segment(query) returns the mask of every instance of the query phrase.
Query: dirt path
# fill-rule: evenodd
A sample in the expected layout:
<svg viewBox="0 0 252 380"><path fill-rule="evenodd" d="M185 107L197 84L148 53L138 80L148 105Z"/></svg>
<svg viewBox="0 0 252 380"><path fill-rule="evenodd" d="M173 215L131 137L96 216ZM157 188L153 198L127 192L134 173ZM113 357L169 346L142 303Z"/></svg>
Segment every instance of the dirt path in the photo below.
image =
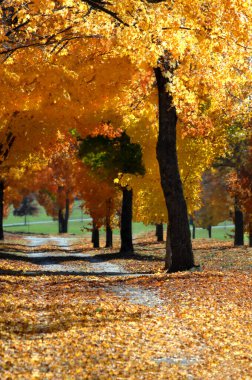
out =
<svg viewBox="0 0 252 380"><path fill-rule="evenodd" d="M43 237L31 236L27 236L29 237L25 237L25 239L30 247L38 247L38 246L50 244L55 245L62 248L63 246L65 249L69 249L71 244L77 241L77 238L73 237L74 238L66 237L61 237L53 236Z"/></svg>
<svg viewBox="0 0 252 380"><path fill-rule="evenodd" d="M72 243L76 240L75 238L61 237L26 237L29 246L36 247L48 244L57 246L60 248L64 247L67 252L63 252L63 256L65 259L76 258L84 259L88 267L88 272L85 273L90 276L125 276L136 277L149 274L137 273L133 273L126 270L123 266L99 259L94 256L84 253L71 253L70 251ZM139 287L134 287L123 284L121 285L113 285L105 286L104 290L114 293L118 297L124 298L132 303L151 307L162 306L163 302L158 296L157 292ZM39 264L39 270L46 273L51 272L59 274L80 274L81 272L80 266L72 261L70 263L66 262L62 264L58 263L59 253L41 252L35 252L26 254L29 258L40 259Z"/></svg>

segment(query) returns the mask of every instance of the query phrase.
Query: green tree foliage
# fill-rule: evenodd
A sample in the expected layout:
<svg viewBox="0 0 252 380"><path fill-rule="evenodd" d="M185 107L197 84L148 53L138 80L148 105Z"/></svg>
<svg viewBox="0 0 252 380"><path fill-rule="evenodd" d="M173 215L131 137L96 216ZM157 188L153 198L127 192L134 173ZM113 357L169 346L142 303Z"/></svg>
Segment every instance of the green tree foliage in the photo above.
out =
<svg viewBox="0 0 252 380"><path fill-rule="evenodd" d="M144 175L145 171L142 160L142 150L139 144L130 142L130 138L124 131L120 136L112 139L106 136L100 135L94 136L88 136L80 143L79 156L87 166L88 166L94 171L99 173L103 177L111 178L111 176L115 177L119 173L124 173Z"/></svg>

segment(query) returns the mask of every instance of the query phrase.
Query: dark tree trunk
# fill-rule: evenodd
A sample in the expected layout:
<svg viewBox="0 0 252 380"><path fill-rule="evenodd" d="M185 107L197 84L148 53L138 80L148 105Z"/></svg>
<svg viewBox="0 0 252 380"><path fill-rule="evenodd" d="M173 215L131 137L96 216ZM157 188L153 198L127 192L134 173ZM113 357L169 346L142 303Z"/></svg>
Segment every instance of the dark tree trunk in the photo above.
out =
<svg viewBox="0 0 252 380"><path fill-rule="evenodd" d="M195 239L196 237L196 228L193 217L191 216L190 215L189 222L189 223L192 227L192 238Z"/></svg>
<svg viewBox="0 0 252 380"><path fill-rule="evenodd" d="M163 76L160 68L156 68L155 73L157 82L159 101L159 133L157 147L157 157L159 164L162 188L163 190L168 212L170 234L171 266L167 268L169 272L173 272L187 270L194 266L194 262L188 217L187 208L184 196L182 186L178 165L176 145L176 132L177 116L172 97L166 90L166 86L169 81ZM170 254L167 247L167 254Z"/></svg>
<svg viewBox="0 0 252 380"><path fill-rule="evenodd" d="M111 248L113 245L113 233L111 228L109 224L106 224L106 243L105 247L107 248Z"/></svg>
<svg viewBox="0 0 252 380"><path fill-rule="evenodd" d="M163 242L164 240L164 238L163 233L164 235L163 223L158 223L160 224L156 224L156 231L157 241L159 242Z"/></svg>
<svg viewBox="0 0 252 380"><path fill-rule="evenodd" d="M210 225L207 227L208 233L209 238L212 238L212 226Z"/></svg>
<svg viewBox="0 0 252 380"><path fill-rule="evenodd" d="M95 223L93 223L92 238L93 248L100 248L99 233L99 228L97 227Z"/></svg>
<svg viewBox="0 0 252 380"><path fill-rule="evenodd" d="M63 233L64 225L64 218L62 209L59 209L58 214L58 228L59 234Z"/></svg>
<svg viewBox="0 0 252 380"><path fill-rule="evenodd" d="M69 200L67 197L66 201L66 205L64 219L64 233L68 233L68 228L69 212Z"/></svg>
<svg viewBox="0 0 252 380"><path fill-rule="evenodd" d="M69 199L66 199L66 205L65 212L61 209L59 209L58 216L59 230L59 234L63 233L67 233L68 232L68 228L69 210Z"/></svg>
<svg viewBox="0 0 252 380"><path fill-rule="evenodd" d="M128 190L125 186L122 190L123 192L122 208L121 219L121 226L120 230L121 240L121 247L120 252L123 253L133 252L132 225L132 209L133 193L132 189Z"/></svg>
<svg viewBox="0 0 252 380"><path fill-rule="evenodd" d="M249 223L249 247L252 247L252 221L250 222Z"/></svg>
<svg viewBox="0 0 252 380"><path fill-rule="evenodd" d="M234 205L235 210L234 215L235 233L234 245L237 246L243 246L244 244L244 227L243 214L239 206L237 197L235 197L235 207Z"/></svg>
<svg viewBox="0 0 252 380"><path fill-rule="evenodd" d="M192 238L195 239L196 237L196 227L194 222L193 221L192 228Z"/></svg>
<svg viewBox="0 0 252 380"><path fill-rule="evenodd" d="M111 248L113 245L113 234L111 226L111 214L112 204L112 200L111 198L106 201L106 243L105 248Z"/></svg>
<svg viewBox="0 0 252 380"><path fill-rule="evenodd" d="M0 183L0 240L4 240L4 236L3 223L3 218L4 202L4 181L1 180Z"/></svg>
<svg viewBox="0 0 252 380"><path fill-rule="evenodd" d="M170 231L170 227L171 226L167 225L167 229L166 246L165 263L165 270L169 270L172 264L172 255L171 246Z"/></svg>

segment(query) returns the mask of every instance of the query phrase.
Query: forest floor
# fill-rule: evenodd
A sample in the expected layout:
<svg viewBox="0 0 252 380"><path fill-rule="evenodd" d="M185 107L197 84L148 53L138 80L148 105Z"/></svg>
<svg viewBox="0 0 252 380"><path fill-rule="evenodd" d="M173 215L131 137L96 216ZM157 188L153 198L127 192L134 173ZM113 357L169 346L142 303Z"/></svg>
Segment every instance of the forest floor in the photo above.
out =
<svg viewBox="0 0 252 380"><path fill-rule="evenodd" d="M124 257L118 254L118 242L115 240L115 249L92 250L89 242L73 236L32 236L7 234L5 242L0 245L0 380L53 379L88 379L92 380L125 379L252 379L252 347L251 298L252 248L234 248L230 242L203 239L194 241L195 262L201 266L199 271L183 272L168 275L163 272L164 244L155 242L154 236L150 235L135 238L135 255Z"/></svg>

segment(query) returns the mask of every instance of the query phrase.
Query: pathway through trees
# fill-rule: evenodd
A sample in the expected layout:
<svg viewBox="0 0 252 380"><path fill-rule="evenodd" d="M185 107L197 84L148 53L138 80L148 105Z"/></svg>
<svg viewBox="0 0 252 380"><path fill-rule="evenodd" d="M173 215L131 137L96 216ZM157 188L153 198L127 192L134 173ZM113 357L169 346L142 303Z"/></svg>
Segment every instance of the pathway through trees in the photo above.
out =
<svg viewBox="0 0 252 380"><path fill-rule="evenodd" d="M27 256L32 259L36 259L39 264L39 272L43 272L47 274L51 272L59 274L71 274L91 276L130 276L135 277L149 275L149 273L134 273L130 272L120 265L111 263L102 259L99 255L99 258L87 253L77 252L71 252L71 246L76 242L77 238L61 237L32 237L30 236L26 238L29 246L36 247L43 246L47 244L51 245L55 245L60 248L64 248L65 252L58 253L56 252L40 252L28 253ZM121 285L112 285L103 287L103 289L114 293L119 297L127 298L132 303L151 307L158 306L162 306L162 301L156 292L146 289L138 287L131 287L128 285L123 284ZM66 260L75 260L76 258L83 259L87 265L88 270L84 272L80 270L77 260L76 264L72 261L69 264ZM66 261L62 264L58 263L60 259Z"/></svg>

